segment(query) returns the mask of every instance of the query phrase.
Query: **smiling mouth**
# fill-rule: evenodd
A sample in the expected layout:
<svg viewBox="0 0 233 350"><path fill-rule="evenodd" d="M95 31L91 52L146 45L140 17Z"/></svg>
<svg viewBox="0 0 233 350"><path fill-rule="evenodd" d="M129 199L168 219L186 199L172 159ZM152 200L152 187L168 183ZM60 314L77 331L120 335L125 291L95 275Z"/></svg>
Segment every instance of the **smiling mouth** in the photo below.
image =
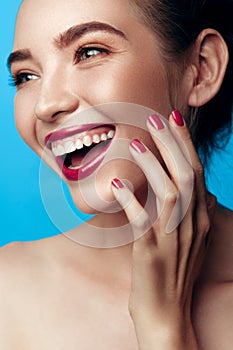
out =
<svg viewBox="0 0 233 350"><path fill-rule="evenodd" d="M75 181L80 180L85 178L95 171L103 160L108 149L115 135L115 127L112 125L106 125L104 126L99 126L92 129L76 133L74 128L73 134L66 137L56 139L53 141L48 141L47 145L51 150L57 163L61 169L63 174L68 180ZM67 134L65 128L63 134ZM52 133L51 139L54 138Z"/></svg>

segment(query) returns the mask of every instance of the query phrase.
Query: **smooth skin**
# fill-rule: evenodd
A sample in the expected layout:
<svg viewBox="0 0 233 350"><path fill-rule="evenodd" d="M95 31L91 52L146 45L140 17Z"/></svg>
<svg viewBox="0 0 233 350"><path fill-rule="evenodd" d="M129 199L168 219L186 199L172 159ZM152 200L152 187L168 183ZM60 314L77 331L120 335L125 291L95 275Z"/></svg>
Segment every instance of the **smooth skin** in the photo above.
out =
<svg viewBox="0 0 233 350"><path fill-rule="evenodd" d="M133 231L146 233L132 244L112 249L95 249L82 246L62 235L34 242L10 244L1 249L0 260L0 343L3 350L72 349L130 350L179 349L229 350L232 344L233 304L233 274L232 270L233 216L229 210L218 208L213 197L207 193L203 178L203 170L193 146L186 125L178 126L171 115L163 129L157 130L148 122L148 132L141 132L136 128L128 128L123 125L117 127L118 137L137 138L145 145L147 151L140 154L129 145L129 150L137 165L137 172L123 163L112 161L111 173L102 168L95 186L111 200L115 198L121 203L124 210L114 215L99 213L90 222L70 232L78 234L96 226L105 228L129 221ZM32 57L12 63L12 74L25 73L23 83L17 87L15 102L16 124L21 135L33 150L42 156L45 135L63 125L72 114L98 103L121 101L138 103L154 109L167 118L174 108L168 90L171 82L167 81L166 68L159 53L159 46L154 34L135 17L127 1L123 0L112 1L109 9L109 0L101 0L101 7L98 0L72 0L67 3L61 0L25 0L19 15L16 30L14 50L30 49ZM177 107L182 110L186 104L197 107L205 103L217 93L224 75L228 58L226 46L220 35L211 28L200 33L193 50L191 62L182 78L180 92L175 94ZM116 37L109 33L95 32L90 36L74 42L68 47L55 47L54 38L71 26L93 20L107 23L123 31L128 40ZM156 197L152 211L161 211L159 219L151 225L150 218L143 208L140 195L136 198L123 183L123 188L117 189L111 183L114 178L130 180L136 189L140 189L149 181ZM167 223L173 212L178 194L181 201L192 187L189 207L180 224L167 235ZM108 56L99 53L83 62L74 64L74 52L78 46L93 44L94 36L96 45L111 46ZM67 182L73 198L82 210L92 210L80 198L79 185ZM164 183L165 197L160 192L158 184ZM48 163L56 171L56 164L48 159ZM132 221L136 213L140 213L138 221ZM189 158L184 151L184 146L188 149Z"/></svg>

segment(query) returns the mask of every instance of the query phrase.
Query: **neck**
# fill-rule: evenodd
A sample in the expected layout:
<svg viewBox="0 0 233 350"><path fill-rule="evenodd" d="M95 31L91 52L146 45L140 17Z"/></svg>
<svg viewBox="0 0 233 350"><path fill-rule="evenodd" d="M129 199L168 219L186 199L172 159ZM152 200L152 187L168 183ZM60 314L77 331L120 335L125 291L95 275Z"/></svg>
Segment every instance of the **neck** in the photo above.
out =
<svg viewBox="0 0 233 350"><path fill-rule="evenodd" d="M232 251L233 241L233 212L221 206L217 206L213 217L210 234L210 245L208 250L206 256L202 269L199 280L201 282L205 281L219 282L233 280L233 275L232 271L233 259Z"/></svg>

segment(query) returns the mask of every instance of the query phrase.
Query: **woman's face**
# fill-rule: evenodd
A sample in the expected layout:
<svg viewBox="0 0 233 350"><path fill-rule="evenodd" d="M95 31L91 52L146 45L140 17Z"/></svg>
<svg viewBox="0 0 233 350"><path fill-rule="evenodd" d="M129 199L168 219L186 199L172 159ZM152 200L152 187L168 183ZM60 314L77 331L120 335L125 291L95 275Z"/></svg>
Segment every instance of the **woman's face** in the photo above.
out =
<svg viewBox="0 0 233 350"><path fill-rule="evenodd" d="M93 106L116 102L128 102L145 106L155 110L167 117L172 108L169 97L167 75L159 51L157 40L151 31L136 18L128 0L24 0L19 13L15 35L13 54L10 59L12 73L18 85L15 100L15 115L17 127L24 140L40 157L51 134L49 145L46 149L46 160L55 171L60 171L53 152L59 152L59 147L64 149L66 141L88 143L92 137L91 142L99 142L97 135L109 134L110 139L114 135L113 140L108 141L106 153L120 140L130 140L137 137L149 146L156 155L156 151L149 134L145 131L132 125L127 125L127 115L125 115L125 122L107 119L99 114L81 113ZM121 153L116 159L111 159L108 164L95 166L95 190L98 195L108 201L113 199L111 189L111 180L116 177L130 180L135 188L139 188L145 180L141 172L135 164L121 158ZM68 184L74 201L84 211L91 212L90 205L80 197L80 184L84 184L88 173L84 171L83 180L75 179L82 154L77 154L62 176ZM106 148L99 143L99 151L93 151L96 156Z"/></svg>

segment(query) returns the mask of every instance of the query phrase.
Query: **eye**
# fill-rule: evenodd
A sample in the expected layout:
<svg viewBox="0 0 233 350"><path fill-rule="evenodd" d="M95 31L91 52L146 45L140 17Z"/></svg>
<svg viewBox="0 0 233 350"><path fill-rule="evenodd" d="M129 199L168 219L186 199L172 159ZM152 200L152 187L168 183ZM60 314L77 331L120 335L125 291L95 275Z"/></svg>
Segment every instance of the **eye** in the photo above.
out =
<svg viewBox="0 0 233 350"><path fill-rule="evenodd" d="M107 49L94 47L83 47L78 50L75 55L75 59L76 63L80 62L81 61L89 60L97 56L102 55L109 54L109 52Z"/></svg>
<svg viewBox="0 0 233 350"><path fill-rule="evenodd" d="M35 80L39 78L35 74L24 72L26 73L13 74L11 77L10 85L15 86L19 86L28 82L32 80Z"/></svg>

